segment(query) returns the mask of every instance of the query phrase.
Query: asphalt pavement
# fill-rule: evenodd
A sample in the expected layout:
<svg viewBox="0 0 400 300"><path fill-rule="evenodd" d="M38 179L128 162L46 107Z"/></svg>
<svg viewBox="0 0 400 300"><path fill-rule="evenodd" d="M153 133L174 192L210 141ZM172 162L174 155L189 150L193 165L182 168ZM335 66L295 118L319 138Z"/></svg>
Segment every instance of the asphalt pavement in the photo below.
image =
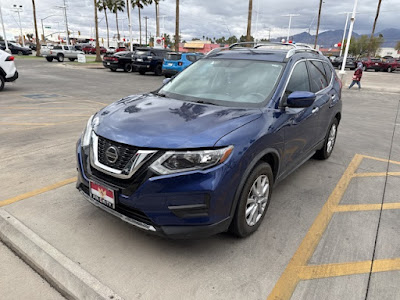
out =
<svg viewBox="0 0 400 300"><path fill-rule="evenodd" d="M383 73L365 72L361 90L347 88L347 75L343 92L343 115L334 152L328 161L310 160L277 186L264 222L256 233L245 239L238 239L224 233L207 239L178 241L165 239L144 233L98 209L85 201L75 188L75 144L89 116L104 106L127 95L151 91L160 86L163 78L150 75L142 76L136 73L113 72L103 69L87 68L74 64L49 63L43 60L16 58L20 76L15 84L8 84L0 96L0 134L2 141L0 148L0 210L32 234L30 241L39 240L62 256L73 269L93 277L85 285L99 281L95 286L115 292L116 296L126 299L386 299L400 299L400 238L400 112L400 73ZM30 299L43 295L39 287L30 289L30 293L17 297L13 294L18 285L7 276L0 278L0 290L5 277L15 289L6 288L6 298ZM5 218L0 224L0 239L13 239L12 232L4 233L9 221ZM27 278L39 276L26 266ZM59 290L63 288L55 279L49 282ZM24 240L19 238L19 249L24 249ZM45 269L40 275L47 279L48 274ZM21 251L21 257L27 259L28 253ZM34 262L28 261L29 265L37 268ZM48 285L49 294L55 291Z"/></svg>

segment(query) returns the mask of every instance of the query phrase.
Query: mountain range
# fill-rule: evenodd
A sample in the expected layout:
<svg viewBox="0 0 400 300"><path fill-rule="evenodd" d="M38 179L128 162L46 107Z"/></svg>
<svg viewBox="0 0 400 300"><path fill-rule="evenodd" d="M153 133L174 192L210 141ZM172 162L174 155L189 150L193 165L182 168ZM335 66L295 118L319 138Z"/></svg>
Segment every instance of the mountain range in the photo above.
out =
<svg viewBox="0 0 400 300"><path fill-rule="evenodd" d="M343 35L344 30L332 30L330 31L326 31L319 34L318 40L318 44L323 47L332 47L336 44L342 41ZM400 29L392 28L388 28L376 33L375 32L375 36L379 36L379 34L383 34L384 42L381 47L389 47L393 48L400 39ZM301 43L313 44L315 39L315 35L311 35L306 32L302 32L291 37L294 42ZM271 40L277 42L287 38L285 37L281 37ZM361 35L353 31L352 36L357 38ZM347 32L346 37L347 39Z"/></svg>

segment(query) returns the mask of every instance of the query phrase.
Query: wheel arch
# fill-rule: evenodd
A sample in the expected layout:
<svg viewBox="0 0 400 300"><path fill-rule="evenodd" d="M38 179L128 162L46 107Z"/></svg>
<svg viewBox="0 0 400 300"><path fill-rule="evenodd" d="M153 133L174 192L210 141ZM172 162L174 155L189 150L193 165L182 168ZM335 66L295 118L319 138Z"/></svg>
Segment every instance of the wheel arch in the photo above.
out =
<svg viewBox="0 0 400 300"><path fill-rule="evenodd" d="M5 78L7 74L5 72L3 69L3 68L0 67L0 75L4 77Z"/></svg>

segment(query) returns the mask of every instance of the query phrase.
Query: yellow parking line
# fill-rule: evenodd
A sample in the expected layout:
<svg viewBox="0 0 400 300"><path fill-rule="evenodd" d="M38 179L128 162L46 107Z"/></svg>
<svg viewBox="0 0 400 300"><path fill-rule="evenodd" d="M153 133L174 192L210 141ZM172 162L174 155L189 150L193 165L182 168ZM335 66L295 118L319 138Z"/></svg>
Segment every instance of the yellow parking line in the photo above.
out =
<svg viewBox="0 0 400 300"><path fill-rule="evenodd" d="M304 267L307 263L314 252L334 213L331 209L338 205L351 180L353 175L361 163L363 158L363 155L356 154L352 160L330 196L313 223L302 242L285 269L268 298L268 300L277 299L289 299L293 293L296 286L301 279L298 272L300 267Z"/></svg>
<svg viewBox="0 0 400 300"><path fill-rule="evenodd" d="M397 258L393 259L387 259L375 260L373 263L372 273L373 272L384 272L391 271L400 270L400 258Z"/></svg>
<svg viewBox="0 0 400 300"><path fill-rule="evenodd" d="M334 212L350 212L361 211L365 211L382 210L380 209L387 210L391 210L400 209L400 203L384 203L383 205L381 204L369 204L349 205L339 205L331 210Z"/></svg>
<svg viewBox="0 0 400 300"><path fill-rule="evenodd" d="M73 177L45 187L22 194L12 198L6 200L0 201L0 207L14 203L43 193L53 190L74 182L77 180L77 177Z"/></svg>
<svg viewBox="0 0 400 300"><path fill-rule="evenodd" d="M355 177L377 177L394 176L400 176L400 172L373 172L369 173L356 173L352 176Z"/></svg>
<svg viewBox="0 0 400 300"><path fill-rule="evenodd" d="M379 158L365 155L361 155L365 158L378 161L387 162L394 164L396 164L400 165L400 162L399 161L395 161L384 159Z"/></svg>
<svg viewBox="0 0 400 300"><path fill-rule="evenodd" d="M351 275L356 274L370 273L372 261L360 261L362 262L345 263L341 263L321 265L310 265L299 268L299 276L301 280L306 280L322 278Z"/></svg>

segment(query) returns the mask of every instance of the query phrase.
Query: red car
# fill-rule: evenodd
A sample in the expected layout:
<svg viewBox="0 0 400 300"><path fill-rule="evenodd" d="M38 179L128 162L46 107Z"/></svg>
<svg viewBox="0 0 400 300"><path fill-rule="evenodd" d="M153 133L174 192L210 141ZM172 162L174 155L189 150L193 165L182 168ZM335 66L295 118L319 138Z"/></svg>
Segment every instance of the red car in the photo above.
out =
<svg viewBox="0 0 400 300"><path fill-rule="evenodd" d="M372 69L376 71L374 72L382 71L383 69L383 64L381 59L379 58L364 58L360 61L363 63L363 71L368 71L366 70Z"/></svg>
<svg viewBox="0 0 400 300"><path fill-rule="evenodd" d="M384 57L382 60L382 70L388 72L392 72L396 70L398 68L400 68L400 66L398 62L395 58L391 57Z"/></svg>
<svg viewBox="0 0 400 300"><path fill-rule="evenodd" d="M96 47L95 47L91 45L87 45L83 47L82 46L82 51L86 54L96 54ZM100 47L100 53L103 54L107 53L107 52L106 48L102 47Z"/></svg>
<svg viewBox="0 0 400 300"><path fill-rule="evenodd" d="M129 51L125 46L121 46L119 47L114 51L116 52Z"/></svg>

